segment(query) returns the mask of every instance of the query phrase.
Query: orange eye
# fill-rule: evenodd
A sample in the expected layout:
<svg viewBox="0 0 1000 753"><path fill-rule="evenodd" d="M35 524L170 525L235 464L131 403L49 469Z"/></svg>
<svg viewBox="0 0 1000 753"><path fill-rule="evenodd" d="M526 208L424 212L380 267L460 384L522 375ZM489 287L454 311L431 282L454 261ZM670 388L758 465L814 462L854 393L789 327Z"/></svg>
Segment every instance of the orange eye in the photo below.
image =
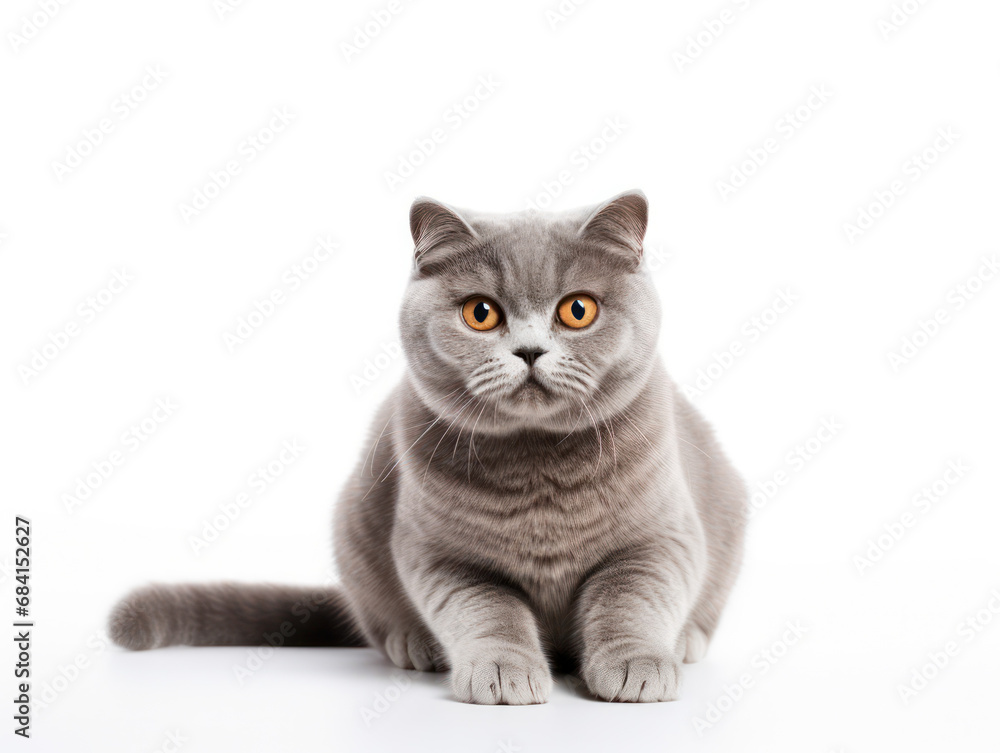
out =
<svg viewBox="0 0 1000 753"><path fill-rule="evenodd" d="M502 310L492 301L486 297L478 296L469 299L463 306L462 313L465 322L472 328L478 331L485 331L492 330L502 322Z"/></svg>
<svg viewBox="0 0 1000 753"><path fill-rule="evenodd" d="M557 310L560 321L567 326L576 329L587 327L593 322L598 312L598 305L595 299L585 294L576 294L567 297L560 303Z"/></svg>

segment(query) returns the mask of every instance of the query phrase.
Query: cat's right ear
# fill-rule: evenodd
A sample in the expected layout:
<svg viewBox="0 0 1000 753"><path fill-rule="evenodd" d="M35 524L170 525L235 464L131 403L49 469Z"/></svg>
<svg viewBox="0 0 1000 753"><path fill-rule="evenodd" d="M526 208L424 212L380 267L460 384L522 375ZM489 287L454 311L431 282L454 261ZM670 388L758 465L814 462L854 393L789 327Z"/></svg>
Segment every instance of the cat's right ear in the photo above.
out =
<svg viewBox="0 0 1000 753"><path fill-rule="evenodd" d="M412 204L410 212L410 228L415 246L414 261L418 269L432 263L439 261L452 252L469 248L479 236L455 209L427 197L418 197Z"/></svg>
<svg viewBox="0 0 1000 753"><path fill-rule="evenodd" d="M611 251L623 254L633 265L638 266L643 252L643 243L648 221L648 202L642 191L636 189L622 193L594 209L578 231L580 236L598 243Z"/></svg>

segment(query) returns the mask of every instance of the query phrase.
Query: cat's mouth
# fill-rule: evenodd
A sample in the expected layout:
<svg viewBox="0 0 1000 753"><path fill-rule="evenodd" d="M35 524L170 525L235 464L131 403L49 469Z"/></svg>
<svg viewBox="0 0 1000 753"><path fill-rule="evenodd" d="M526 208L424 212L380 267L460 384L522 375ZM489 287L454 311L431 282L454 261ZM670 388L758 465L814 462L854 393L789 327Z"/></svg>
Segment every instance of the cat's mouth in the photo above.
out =
<svg viewBox="0 0 1000 753"><path fill-rule="evenodd" d="M533 372L529 374L515 391L513 396L516 400L536 403L551 402L555 396L551 389L542 383Z"/></svg>
<svg viewBox="0 0 1000 753"><path fill-rule="evenodd" d="M510 381L502 387L473 388L473 393L491 403L496 403L496 408L519 420L530 419L534 421L551 416L554 411L561 410L568 402L569 395L561 388L557 379L554 384L546 374L531 370L519 379Z"/></svg>
<svg viewBox="0 0 1000 753"><path fill-rule="evenodd" d="M537 379L536 375L532 371L527 377L522 385L522 389L534 389L539 390L545 393L549 393L550 391L542 382Z"/></svg>

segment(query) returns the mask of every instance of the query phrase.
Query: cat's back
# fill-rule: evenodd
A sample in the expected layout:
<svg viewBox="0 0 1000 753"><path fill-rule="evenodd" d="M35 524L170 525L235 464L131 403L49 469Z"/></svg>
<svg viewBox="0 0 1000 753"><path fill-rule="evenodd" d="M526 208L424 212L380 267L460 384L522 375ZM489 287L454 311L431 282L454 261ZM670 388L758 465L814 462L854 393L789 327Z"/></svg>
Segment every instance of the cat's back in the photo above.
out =
<svg viewBox="0 0 1000 753"><path fill-rule="evenodd" d="M359 552L372 553L381 552L387 558L397 496L397 476L392 472L395 456L392 436L398 429L394 423L403 386L397 385L379 408L372 422L364 443L361 455L343 488L335 510L334 523L335 552L343 570L353 564L350 560Z"/></svg>
<svg viewBox="0 0 1000 753"><path fill-rule="evenodd" d="M706 603L724 598L736 577L743 554L747 504L747 490L744 480L724 453L710 424L679 390L674 389L674 412L676 419L678 446L704 534L708 555L709 571L706 583Z"/></svg>
<svg viewBox="0 0 1000 753"><path fill-rule="evenodd" d="M674 390L674 399L679 447L684 466L687 470L689 483L703 517L708 516L731 519L741 522L745 519L746 499L746 489L744 481L724 452L711 426L705 418L679 390Z"/></svg>

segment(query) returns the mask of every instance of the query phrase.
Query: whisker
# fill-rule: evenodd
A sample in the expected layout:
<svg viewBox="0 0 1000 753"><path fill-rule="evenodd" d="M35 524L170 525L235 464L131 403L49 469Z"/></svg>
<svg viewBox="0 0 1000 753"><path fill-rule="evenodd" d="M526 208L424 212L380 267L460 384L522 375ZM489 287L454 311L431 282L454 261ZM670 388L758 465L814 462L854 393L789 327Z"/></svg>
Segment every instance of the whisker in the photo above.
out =
<svg viewBox="0 0 1000 753"><path fill-rule="evenodd" d="M460 441L462 434L464 430L464 425L460 427L459 432L456 438L456 442L453 450L452 461L454 463L457 453L458 445ZM477 395L473 395L473 397L467 404L463 406L462 410L459 415L461 415L478 397Z"/></svg>
<svg viewBox="0 0 1000 753"><path fill-rule="evenodd" d="M495 369L469 378L468 383L468 387L471 389L475 389L479 386L490 381L495 378L497 374L502 372L502 369Z"/></svg>
<svg viewBox="0 0 1000 753"><path fill-rule="evenodd" d="M431 454L424 472L423 480L425 481L437 450L443 441L447 434L454 426L461 416L463 410L460 410L458 414L454 417L440 437ZM461 398L469 391L466 389ZM470 401L475 398L470 398L469 403Z"/></svg>
<svg viewBox="0 0 1000 753"><path fill-rule="evenodd" d="M430 422L430 424L405 451L401 454L387 471L384 470L379 476L368 491L363 499L365 500L375 486L385 481L391 475L393 471L418 442L443 418L440 414ZM455 402L462 397L458 397Z"/></svg>
<svg viewBox="0 0 1000 753"><path fill-rule="evenodd" d="M704 455L711 460L711 456L699 447L696 445L688 441L681 436L677 435L677 439L678 439L695 448Z"/></svg>
<svg viewBox="0 0 1000 753"><path fill-rule="evenodd" d="M396 414L398 409L392 412L372 446L361 467L363 469L366 463L368 463L369 457L371 458L371 464L369 474L370 475L374 476L374 460L378 445L386 429Z"/></svg>
<svg viewBox="0 0 1000 753"><path fill-rule="evenodd" d="M605 420L604 423L609 430L614 460L614 466L617 470L617 459L616 446L614 432L613 427L611 424L610 420Z"/></svg>
<svg viewBox="0 0 1000 753"><path fill-rule="evenodd" d="M586 385L576 380L569 379L561 375L553 377L548 377L547 381L552 387L566 388L586 396L590 391Z"/></svg>
<svg viewBox="0 0 1000 753"><path fill-rule="evenodd" d="M402 460L424 435L434 427L441 419L439 415L417 438L399 457L388 471L377 481L380 483L387 479Z"/></svg>
<svg viewBox="0 0 1000 753"><path fill-rule="evenodd" d="M652 443L648 439L645 435L639 428L625 413L621 413L620 415L631 424L639 435L655 453L656 449Z"/></svg>
<svg viewBox="0 0 1000 753"><path fill-rule="evenodd" d="M408 426L398 427L386 432L383 428L383 433L380 434L380 438L387 438L410 430L422 428L430 423L432 423L433 419L429 419L429 420Z"/></svg>
<svg viewBox="0 0 1000 753"><path fill-rule="evenodd" d="M599 445L599 451L598 458L595 465L594 478L597 475L602 457L603 451L603 445L599 427L593 414L590 410L585 401L582 400L581 403L587 411L590 416L595 429L595 432L597 436Z"/></svg>
<svg viewBox="0 0 1000 753"><path fill-rule="evenodd" d="M586 376L592 378L596 375L594 371L590 366L580 361L572 360L568 362L572 364L567 370L570 371L575 370L580 372Z"/></svg>
<svg viewBox="0 0 1000 753"><path fill-rule="evenodd" d="M484 401L480 412L474 424L470 435L469 454L467 462L467 477L471 482L471 457L474 451L475 451L474 438L476 428L488 403ZM476 451L476 458L481 467L485 468Z"/></svg>
<svg viewBox="0 0 1000 753"><path fill-rule="evenodd" d="M477 397L485 398L489 398L506 395L509 391L508 389L509 385L505 384L495 384L495 383L487 386L486 388L474 391Z"/></svg>
<svg viewBox="0 0 1000 753"><path fill-rule="evenodd" d="M576 421L568 434L562 439L557 442L555 446L559 445L575 432L577 426L583 414L583 407L581 410Z"/></svg>

